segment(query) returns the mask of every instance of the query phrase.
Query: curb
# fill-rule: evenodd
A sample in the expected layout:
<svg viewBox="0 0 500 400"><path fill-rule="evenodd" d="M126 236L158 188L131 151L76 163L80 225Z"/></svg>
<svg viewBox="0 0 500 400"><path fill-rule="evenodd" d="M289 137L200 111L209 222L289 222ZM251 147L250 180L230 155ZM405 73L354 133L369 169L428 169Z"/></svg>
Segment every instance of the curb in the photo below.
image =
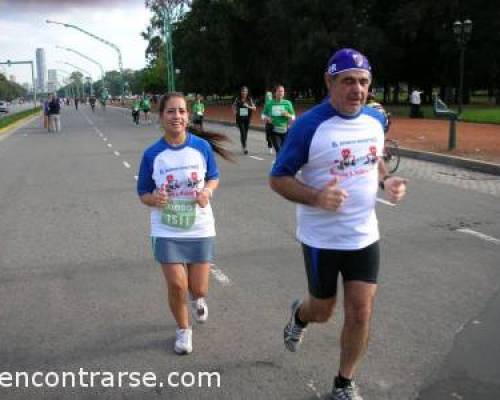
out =
<svg viewBox="0 0 500 400"><path fill-rule="evenodd" d="M438 153L428 152L399 147L401 156L426 161L453 166L493 175L500 176L500 164L483 161L474 160L466 158L446 155ZM227 121L222 121L210 119L205 119L206 122L215 123L227 126L236 127L235 123ZM265 132L264 127L254 125L250 125L250 129Z"/></svg>
<svg viewBox="0 0 500 400"><path fill-rule="evenodd" d="M35 118L39 118L40 117L40 113L38 112L31 115L25 117L3 128L0 128L0 141L5 139L21 127L26 124L33 121Z"/></svg>
<svg viewBox="0 0 500 400"><path fill-rule="evenodd" d="M500 176L500 165L498 164L482 161L474 160L466 158L454 156L450 156L438 153L428 152L399 147L399 150L401 155L405 157L438 163L471 170L484 173Z"/></svg>

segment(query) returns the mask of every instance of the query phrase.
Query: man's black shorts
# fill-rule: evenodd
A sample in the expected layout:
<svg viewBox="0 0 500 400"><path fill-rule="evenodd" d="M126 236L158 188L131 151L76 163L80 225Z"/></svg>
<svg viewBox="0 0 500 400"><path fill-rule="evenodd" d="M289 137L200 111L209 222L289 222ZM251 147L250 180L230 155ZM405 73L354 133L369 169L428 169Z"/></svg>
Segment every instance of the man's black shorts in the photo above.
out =
<svg viewBox="0 0 500 400"><path fill-rule="evenodd" d="M320 249L311 247L302 243L306 271L308 279L309 292L314 298L325 299L336 296L338 274L341 273L344 281L361 281L371 283L376 283L379 269L380 255L379 243L378 241L365 248L357 250L342 250Z"/></svg>

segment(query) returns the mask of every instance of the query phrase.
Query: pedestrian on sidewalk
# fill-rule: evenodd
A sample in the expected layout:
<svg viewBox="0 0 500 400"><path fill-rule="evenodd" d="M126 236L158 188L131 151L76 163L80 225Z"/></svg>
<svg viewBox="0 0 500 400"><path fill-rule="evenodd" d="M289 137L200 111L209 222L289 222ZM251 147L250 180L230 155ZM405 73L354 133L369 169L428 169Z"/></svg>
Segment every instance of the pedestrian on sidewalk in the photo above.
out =
<svg viewBox="0 0 500 400"><path fill-rule="evenodd" d="M411 92L410 97L410 117L413 118L421 118L423 117L422 113L420 109L421 105L421 95L423 92L418 90L418 87Z"/></svg>
<svg viewBox="0 0 500 400"><path fill-rule="evenodd" d="M230 155L219 143L228 139L224 135L196 130L188 127L189 115L185 97L179 93L170 93L162 97L159 107L160 120L163 127L163 136L145 151L139 168L137 190L141 202L150 208L151 233L154 258L161 265L167 286L169 306L177 324L176 337L174 351L179 354L186 354L192 352L192 325L189 321L187 300L189 294L192 317L196 322L206 322L208 315L208 308L206 298L208 290L210 262L213 258L215 234L214 218L211 206L212 197L219 184L219 174L214 151L226 159L231 159Z"/></svg>
<svg viewBox="0 0 500 400"><path fill-rule="evenodd" d="M232 105L232 109L234 116L235 114L236 122L240 132L240 140L243 154L248 155L247 142L248 132L252 114L256 109L253 99L249 95L248 87L244 86L240 89L240 94L234 100Z"/></svg>
<svg viewBox="0 0 500 400"><path fill-rule="evenodd" d="M44 127L45 129L49 129L49 103L50 99L45 99L47 100L43 101L43 121Z"/></svg>
<svg viewBox="0 0 500 400"><path fill-rule="evenodd" d="M285 90L283 85L277 85L274 92L275 98L265 104L263 115L265 123L271 125L268 129L270 130L270 138L276 154L279 152L286 138L289 126L291 121L295 120L295 112L292 103L284 98L285 94Z"/></svg>
<svg viewBox="0 0 500 400"><path fill-rule="evenodd" d="M48 107L48 128L49 132L60 132L61 128L60 115L60 101L58 97L54 94L50 94L49 98Z"/></svg>
<svg viewBox="0 0 500 400"><path fill-rule="evenodd" d="M287 349L293 352L297 351L309 324L326 322L330 319L337 301L337 277L342 274L344 317L340 347L340 365L334 380L331 398L335 400L362 400L353 379L358 365L367 347L379 266L379 232L375 209L378 185L385 190L387 199L395 204L401 201L405 194L406 180L393 176L388 176L383 161L384 131L385 122L382 113L365 106L368 89L372 80L371 67L365 56L353 49L341 49L330 58L324 78L329 94L329 99L316 106L300 117L293 126L271 172L270 187L286 199L297 203L297 237L302 246L307 276L309 292L305 299L292 301L289 319L284 331L284 342Z"/></svg>

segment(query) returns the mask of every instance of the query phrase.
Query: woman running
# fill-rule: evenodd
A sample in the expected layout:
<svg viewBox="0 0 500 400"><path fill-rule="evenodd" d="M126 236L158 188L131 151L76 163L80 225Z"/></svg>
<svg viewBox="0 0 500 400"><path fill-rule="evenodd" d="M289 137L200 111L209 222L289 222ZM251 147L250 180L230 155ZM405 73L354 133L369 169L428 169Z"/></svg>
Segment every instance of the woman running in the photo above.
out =
<svg viewBox="0 0 500 400"><path fill-rule="evenodd" d="M219 143L227 139L224 135L187 129L189 118L185 97L179 93L170 93L162 97L159 108L160 121L163 127L163 136L155 143L145 150L139 170L137 189L141 202L151 209L151 232L154 257L161 264L168 292L168 304L177 324L176 337L174 349L177 354L189 354L192 350L192 326L189 321L187 300L189 295L192 317L197 322L205 322L209 314L206 299L209 281L209 265L213 257L215 232L214 219L210 202L219 182L219 173L213 151L228 159L232 157Z"/></svg>
<svg viewBox="0 0 500 400"><path fill-rule="evenodd" d="M240 95L236 97L232 105L233 112L236 118L236 123L239 129L240 133L240 138L242 149L243 154L248 154L247 145L247 141L249 125L251 120L252 111L256 111L256 107L253 100L249 95L248 87L244 86L240 89Z"/></svg>

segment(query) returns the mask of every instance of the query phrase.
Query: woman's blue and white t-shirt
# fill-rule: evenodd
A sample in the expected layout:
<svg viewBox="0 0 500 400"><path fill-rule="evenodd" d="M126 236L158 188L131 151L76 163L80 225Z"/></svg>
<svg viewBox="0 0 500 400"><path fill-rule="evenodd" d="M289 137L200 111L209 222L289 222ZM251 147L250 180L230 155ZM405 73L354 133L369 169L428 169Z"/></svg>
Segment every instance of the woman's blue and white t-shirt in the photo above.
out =
<svg viewBox="0 0 500 400"><path fill-rule="evenodd" d="M218 179L219 175L215 158L211 146L207 141L188 132L184 145L176 146L169 145L163 137L151 146L144 152L139 171L137 189L139 196L162 188L168 193L169 201L163 210L155 207L151 208L151 236L156 237L189 238L215 237L214 219L210 203L204 208L199 207L196 202L196 193L204 187L205 181Z"/></svg>
<svg viewBox="0 0 500 400"><path fill-rule="evenodd" d="M349 195L342 207L335 212L300 204L297 207L297 236L300 241L312 247L327 249L354 250L366 247L379 239L378 223L375 213L376 194L378 187L378 162L382 155L384 143L384 116L377 111L364 106L356 116L344 116L332 107L331 102L325 101L302 115L292 127L271 172L271 176L295 176L306 185L320 190L335 178L339 178L339 184Z"/></svg>

